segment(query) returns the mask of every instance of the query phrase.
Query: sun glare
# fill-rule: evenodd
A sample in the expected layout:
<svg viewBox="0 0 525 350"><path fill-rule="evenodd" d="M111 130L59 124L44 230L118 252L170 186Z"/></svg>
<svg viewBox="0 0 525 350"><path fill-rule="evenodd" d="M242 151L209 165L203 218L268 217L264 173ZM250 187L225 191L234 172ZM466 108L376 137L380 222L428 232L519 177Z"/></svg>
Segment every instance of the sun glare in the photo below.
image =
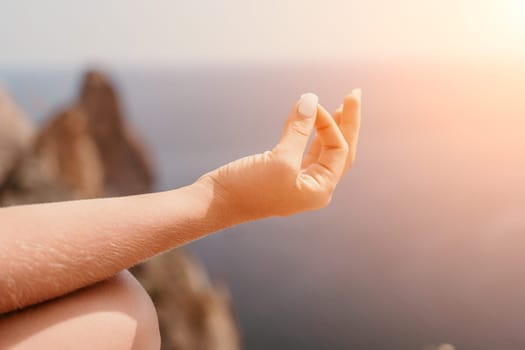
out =
<svg viewBox="0 0 525 350"><path fill-rule="evenodd" d="M508 28L516 31L521 32L521 34L525 33L525 1L521 0L509 0L505 1L497 2L495 6L501 6L501 16L504 23Z"/></svg>
<svg viewBox="0 0 525 350"><path fill-rule="evenodd" d="M471 35L478 37L484 48L496 52L525 53L525 21L525 0L486 0L484 1L473 1L465 2L464 13L464 20L471 29Z"/></svg>

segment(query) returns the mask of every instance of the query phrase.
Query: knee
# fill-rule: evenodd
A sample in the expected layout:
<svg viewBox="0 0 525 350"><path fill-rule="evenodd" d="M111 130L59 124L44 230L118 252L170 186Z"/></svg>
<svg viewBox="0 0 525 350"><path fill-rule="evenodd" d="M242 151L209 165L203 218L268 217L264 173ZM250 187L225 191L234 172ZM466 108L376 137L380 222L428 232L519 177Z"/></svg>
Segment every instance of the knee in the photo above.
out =
<svg viewBox="0 0 525 350"><path fill-rule="evenodd" d="M151 300L143 288L127 270L110 279L55 300L30 308L1 321L0 326L0 336L3 332L6 337L0 340L0 348L4 347L16 349L50 348L103 349L160 349L160 336L156 311Z"/></svg>
<svg viewBox="0 0 525 350"><path fill-rule="evenodd" d="M133 337L131 349L160 349L160 336L158 319L156 311L152 301L148 294L136 279L126 270L120 273L109 281L107 281L108 285L104 287L103 297L102 307L107 307L109 317L114 317L117 324L120 320L124 336ZM130 333L129 324L131 320L134 331Z"/></svg>

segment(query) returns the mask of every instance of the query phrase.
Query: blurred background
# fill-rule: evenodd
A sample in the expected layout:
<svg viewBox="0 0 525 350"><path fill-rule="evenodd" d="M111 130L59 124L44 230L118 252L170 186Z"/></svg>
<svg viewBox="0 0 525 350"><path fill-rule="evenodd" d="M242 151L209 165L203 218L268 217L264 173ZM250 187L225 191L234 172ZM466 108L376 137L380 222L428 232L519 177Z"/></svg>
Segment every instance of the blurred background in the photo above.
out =
<svg viewBox="0 0 525 350"><path fill-rule="evenodd" d="M38 124L75 96L84 69L98 67L110 74L119 92L124 112L149 147L159 176L155 190L165 190L189 184L205 172L234 159L271 148L278 139L286 115L302 92L315 91L323 105L332 111L353 87L363 88L363 119L357 163L340 185L329 208L288 218L274 218L231 228L184 247L203 262L212 279L227 286L245 349L432 349L449 342L457 349L524 349L525 339L522 330L525 319L525 106L525 2L518 0L379 1L307 0L126 1L122 0L55 1L3 1L0 13L0 82L27 114Z"/></svg>

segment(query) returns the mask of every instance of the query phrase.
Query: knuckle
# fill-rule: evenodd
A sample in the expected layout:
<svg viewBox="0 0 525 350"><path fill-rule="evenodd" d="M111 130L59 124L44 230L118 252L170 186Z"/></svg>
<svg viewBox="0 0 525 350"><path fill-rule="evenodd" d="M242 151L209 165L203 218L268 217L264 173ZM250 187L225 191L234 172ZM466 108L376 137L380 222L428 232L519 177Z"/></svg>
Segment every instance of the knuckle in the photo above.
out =
<svg viewBox="0 0 525 350"><path fill-rule="evenodd" d="M291 123L290 128L291 132L292 132L300 136L307 137L309 137L311 128L307 124L303 122L296 121Z"/></svg>

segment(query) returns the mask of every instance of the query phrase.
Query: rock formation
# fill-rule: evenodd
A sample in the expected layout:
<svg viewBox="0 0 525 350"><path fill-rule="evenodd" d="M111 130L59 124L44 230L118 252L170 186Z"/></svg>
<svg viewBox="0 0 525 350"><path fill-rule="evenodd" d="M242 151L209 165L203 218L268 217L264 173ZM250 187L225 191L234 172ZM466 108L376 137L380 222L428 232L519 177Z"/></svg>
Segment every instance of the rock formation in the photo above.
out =
<svg viewBox="0 0 525 350"><path fill-rule="evenodd" d="M88 126L89 132L99 152L100 159L104 169L104 192L106 196L117 195L128 195L152 191L153 181L153 174L151 165L142 143L124 120L116 91L105 76L99 72L91 71L86 74L83 82L78 101L78 107L88 115Z"/></svg>
<svg viewBox="0 0 525 350"><path fill-rule="evenodd" d="M46 123L43 127L34 137L30 145L25 150L7 180L3 190L0 194L0 204L7 205L36 203L63 200L93 198L103 195L103 169L94 140L89 134L86 114L78 109L69 109L58 113Z"/></svg>
<svg viewBox="0 0 525 350"><path fill-rule="evenodd" d="M17 162L27 148L29 148L34 131L33 126L14 103L5 90L0 87L0 184L4 183Z"/></svg>
<svg viewBox="0 0 525 350"><path fill-rule="evenodd" d="M143 144L125 121L116 91L107 77L99 72L92 71L85 75L78 100L69 107L55 114L37 133L6 93L0 90L0 205L12 205L144 193L152 190L154 176L150 161ZM157 308L163 341L162 349L240 349L240 340L226 288L214 286L198 262L177 249L154 258L132 269L133 272L149 292Z"/></svg>

